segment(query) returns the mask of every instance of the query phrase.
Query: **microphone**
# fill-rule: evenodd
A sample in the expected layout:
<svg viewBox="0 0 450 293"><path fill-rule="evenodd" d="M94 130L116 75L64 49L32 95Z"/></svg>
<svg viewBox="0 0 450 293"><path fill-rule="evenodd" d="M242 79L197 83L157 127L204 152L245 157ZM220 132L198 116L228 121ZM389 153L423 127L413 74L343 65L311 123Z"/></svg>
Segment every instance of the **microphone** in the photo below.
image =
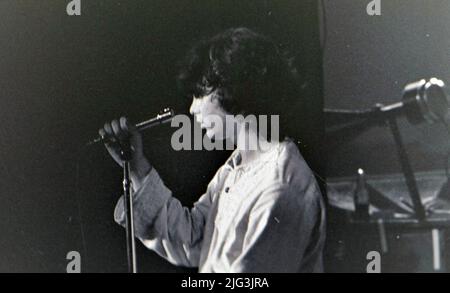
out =
<svg viewBox="0 0 450 293"><path fill-rule="evenodd" d="M449 99L446 93L445 84L441 79L434 78L424 79L408 84L404 87L402 100L396 103L388 105L384 105L378 104L369 109L357 110L324 109L327 131L329 134L334 133L338 133L342 131L361 130L365 128L383 123L387 120L404 115L411 124L416 125L425 122L432 123L445 121L449 114Z"/></svg>
<svg viewBox="0 0 450 293"><path fill-rule="evenodd" d="M135 125L136 129L140 132L155 126L158 125L168 122L172 120L175 114L175 112L170 108L166 108L154 117L147 120L139 123ZM85 146L89 146L103 141L104 138L99 136L99 137L90 141Z"/></svg>

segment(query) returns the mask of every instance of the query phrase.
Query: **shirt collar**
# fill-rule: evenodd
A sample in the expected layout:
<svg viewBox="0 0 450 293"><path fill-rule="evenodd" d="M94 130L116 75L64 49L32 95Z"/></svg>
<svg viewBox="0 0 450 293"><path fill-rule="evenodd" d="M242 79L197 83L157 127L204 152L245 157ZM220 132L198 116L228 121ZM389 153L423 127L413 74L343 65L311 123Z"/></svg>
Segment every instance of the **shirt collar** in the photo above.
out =
<svg viewBox="0 0 450 293"><path fill-rule="evenodd" d="M279 153L283 145L284 145L290 141L291 140L287 138L284 142L281 142L263 154L262 154L261 158L258 159L254 161L243 165L242 162L242 157L240 152L239 149L235 149L231 155L230 156L226 163L226 167L233 170L234 169L241 168L245 170L256 164L261 163L268 161L270 161L273 157L276 150L277 152L275 153Z"/></svg>
<svg viewBox="0 0 450 293"><path fill-rule="evenodd" d="M239 166L241 165L242 158L241 153L237 150L235 150L232 154L228 160L226 164L228 168L234 169Z"/></svg>

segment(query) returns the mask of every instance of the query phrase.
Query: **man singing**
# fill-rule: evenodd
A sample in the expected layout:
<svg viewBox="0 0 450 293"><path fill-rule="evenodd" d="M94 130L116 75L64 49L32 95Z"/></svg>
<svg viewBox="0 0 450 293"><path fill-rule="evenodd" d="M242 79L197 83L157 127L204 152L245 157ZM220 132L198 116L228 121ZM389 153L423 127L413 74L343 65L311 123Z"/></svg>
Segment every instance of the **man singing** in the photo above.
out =
<svg viewBox="0 0 450 293"><path fill-rule="evenodd" d="M295 144L285 131L289 123L295 123L288 114L289 102L299 98L296 94L295 73L277 46L267 38L245 28L230 29L196 45L188 54L185 63L178 76L178 85L184 96L192 98L191 113L210 139L227 141L236 147L231 156L216 173L203 194L191 209L184 207L173 195L144 155L141 136L124 117L106 124L99 131L111 156L120 164L120 143L125 139L129 139L133 154L131 162L131 175L134 191L134 215L135 235L145 246L176 265L199 268L199 272L233 273L242 272L323 272L322 255L325 236L325 214L322 196L314 176ZM279 139L261 135L243 119L247 115L279 115ZM115 208L115 221L122 225L126 225L122 197ZM231 123L225 123L225 117L235 117ZM224 123L213 123L221 118Z"/></svg>

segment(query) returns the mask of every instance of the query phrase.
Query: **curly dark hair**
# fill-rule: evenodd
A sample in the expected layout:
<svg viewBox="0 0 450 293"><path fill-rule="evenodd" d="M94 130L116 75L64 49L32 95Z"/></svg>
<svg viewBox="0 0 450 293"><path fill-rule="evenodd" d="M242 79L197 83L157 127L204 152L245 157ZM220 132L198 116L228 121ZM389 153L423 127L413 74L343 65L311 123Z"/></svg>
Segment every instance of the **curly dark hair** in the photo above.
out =
<svg viewBox="0 0 450 293"><path fill-rule="evenodd" d="M272 40L247 28L230 28L208 40L201 41L189 51L177 77L177 83L182 95L190 98L203 96L215 91L223 108L231 114L254 115L279 115L280 123L280 140L288 135L286 125L289 118L290 100L298 98L298 94L295 69L291 66L288 58Z"/></svg>

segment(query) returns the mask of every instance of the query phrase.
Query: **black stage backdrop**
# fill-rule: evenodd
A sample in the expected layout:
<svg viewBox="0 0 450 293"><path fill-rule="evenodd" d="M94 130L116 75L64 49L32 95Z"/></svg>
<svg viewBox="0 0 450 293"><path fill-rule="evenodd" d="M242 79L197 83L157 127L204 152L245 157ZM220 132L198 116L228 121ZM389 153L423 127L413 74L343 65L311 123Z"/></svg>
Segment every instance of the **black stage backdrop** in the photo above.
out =
<svg viewBox="0 0 450 293"><path fill-rule="evenodd" d="M124 115L135 121L144 120L170 105L179 113L187 113L189 103L178 96L174 82L176 64L194 41L202 37L208 37L229 27L248 26L270 36L297 56L297 65L302 73L303 96L308 98L309 116L299 116L298 124L309 130L305 135L309 142L304 152L317 172L323 172L323 163L319 159L317 142L321 139L322 73L317 1L254 1L94 0L82 0L82 15L69 17L66 13L67 0L0 0L0 160L1 164L0 175L0 272L66 272L66 254L73 250L81 252L81 272L126 272L125 231L113 222L112 213L121 189L121 170L108 156L101 146L79 154L79 145L93 137L105 121ZM168 185L186 206L192 204L204 191L215 170L221 165L229 154L225 152L173 151L170 147L170 137L174 130L167 125L144 135L147 154ZM186 270L172 266L138 244L139 268L141 272L177 272ZM80 171L77 177L77 161Z"/></svg>

